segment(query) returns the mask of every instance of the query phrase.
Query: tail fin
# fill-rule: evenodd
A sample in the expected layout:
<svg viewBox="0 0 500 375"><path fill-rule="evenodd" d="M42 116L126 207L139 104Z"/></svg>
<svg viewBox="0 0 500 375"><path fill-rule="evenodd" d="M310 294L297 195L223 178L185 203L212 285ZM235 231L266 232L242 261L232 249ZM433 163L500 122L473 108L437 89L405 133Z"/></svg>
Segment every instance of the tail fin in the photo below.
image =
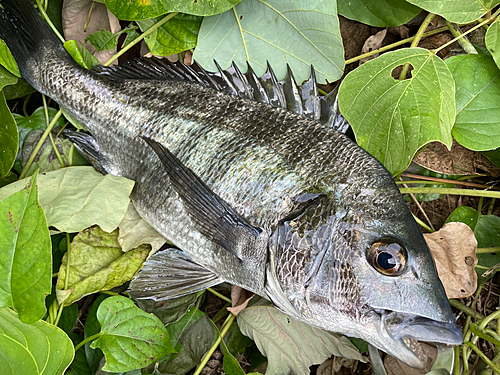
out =
<svg viewBox="0 0 500 375"><path fill-rule="evenodd" d="M35 66L32 65L35 61L40 60L41 56L42 48L48 48L57 51L64 50L61 43L33 6L30 0L0 0L0 37L7 44L15 59L22 75L29 83L37 89L36 78L32 76Z"/></svg>

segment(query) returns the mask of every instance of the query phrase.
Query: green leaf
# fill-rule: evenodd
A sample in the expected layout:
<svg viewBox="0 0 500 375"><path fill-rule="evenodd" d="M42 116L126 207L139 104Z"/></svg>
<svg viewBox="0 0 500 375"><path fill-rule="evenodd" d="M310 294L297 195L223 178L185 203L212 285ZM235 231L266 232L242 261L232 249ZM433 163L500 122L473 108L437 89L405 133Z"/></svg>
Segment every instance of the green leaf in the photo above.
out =
<svg viewBox="0 0 500 375"><path fill-rule="evenodd" d="M500 166L500 149L496 149L494 150L481 152L481 154L482 154L488 158L491 162L497 166Z"/></svg>
<svg viewBox="0 0 500 375"><path fill-rule="evenodd" d="M4 67L0 66L0 90L2 90L5 86L17 84L18 78L7 70Z"/></svg>
<svg viewBox="0 0 500 375"><path fill-rule="evenodd" d="M500 22L497 18L489 27L486 33L485 38L485 42L488 50L491 54L497 66L500 67Z"/></svg>
<svg viewBox="0 0 500 375"><path fill-rule="evenodd" d="M387 53L364 64L347 75L341 85L339 92L339 105L342 112L353 128L358 144L375 157L393 174L404 171L419 148L433 141L440 141L450 148L452 143L451 131L455 116L455 86L452 75L442 60L427 50L419 48L410 48ZM399 81L391 77L391 73L395 68L409 62L414 68L411 78Z"/></svg>
<svg viewBox="0 0 500 375"><path fill-rule="evenodd" d="M145 41L150 51L154 55L166 56L184 51L195 47L197 42L198 33L202 22L203 17L179 13L149 35L145 37ZM137 22L143 32L145 31L161 20L162 16Z"/></svg>
<svg viewBox="0 0 500 375"><path fill-rule="evenodd" d="M411 4L404 0L338 0L338 13L343 16L350 19L373 26L382 27L398 26L406 23L420 13L421 9Z"/></svg>
<svg viewBox="0 0 500 375"><path fill-rule="evenodd" d="M75 40L70 40L64 43L65 48L68 52L78 64L87 69L91 69L95 65L100 65L100 64L96 57L91 54L84 45L80 48Z"/></svg>
<svg viewBox="0 0 500 375"><path fill-rule="evenodd" d="M38 201L35 174L25 188L0 202L0 258L0 303L0 307L12 307L18 312L21 320L27 323L32 323L43 317L46 311L44 300L51 290L51 246L50 237L44 213Z"/></svg>
<svg viewBox="0 0 500 375"><path fill-rule="evenodd" d="M69 305L86 295L118 286L132 279L137 273L150 252L150 247L144 244L136 249L123 253L117 238L118 230L108 234L98 227L93 227L80 232L73 240L71 246L69 281L69 287L72 291L68 298L64 300L64 305ZM67 265L67 254L63 257L56 288L64 291ZM63 302L58 297L59 303Z"/></svg>
<svg viewBox="0 0 500 375"><path fill-rule="evenodd" d="M84 337L87 338L100 333L101 327L97 319L97 311L100 305L105 299L110 298L109 295L101 294L97 298L92 305L90 309L85 323L84 332ZM85 355L88 363L91 370L91 374L95 374L99 366L100 362L104 355L102 351L99 348L95 349L91 348L91 343L88 342L84 345L85 349Z"/></svg>
<svg viewBox="0 0 500 375"><path fill-rule="evenodd" d="M168 325L167 328L170 336L171 344L178 353L172 354L168 354L160 359L158 367L159 374L180 375L185 373L200 363L203 356L211 347L215 341L216 337L216 332L210 320L206 314L192 307L179 321Z"/></svg>
<svg viewBox="0 0 500 375"><path fill-rule="evenodd" d="M132 190L134 182L125 178L114 176L109 174L104 176L89 166L80 166L61 169L41 174L38 179L40 203L44 210L47 217L48 226L53 226L63 232L79 232L86 228L98 224L105 232L110 232L117 228L125 215L130 200L129 196ZM26 183L26 178L4 187L0 189L0 201L6 197L23 188Z"/></svg>
<svg viewBox="0 0 500 375"><path fill-rule="evenodd" d="M224 372L227 374L240 375L245 375L245 373L241 367L239 363L233 355L228 349L223 339L220 344L222 353L224 357L223 358L223 362Z"/></svg>
<svg viewBox="0 0 500 375"><path fill-rule="evenodd" d="M196 302L198 298L204 291L198 292L185 296L164 301L156 301L149 299L140 299L136 301L137 305L146 312L155 314L163 323L165 325L176 322L187 313L187 312Z"/></svg>
<svg viewBox="0 0 500 375"><path fill-rule="evenodd" d="M247 348L255 344L251 339L246 336L242 334L237 324L232 324L224 338L225 343L226 341L227 348L230 352L232 354L235 356L238 354L244 354Z"/></svg>
<svg viewBox="0 0 500 375"><path fill-rule="evenodd" d="M490 56L482 55L459 55L446 60L447 65L452 73L456 83L456 94L457 112L456 121L453 131L453 135L460 144L472 150L479 151L489 150L500 147L500 71Z"/></svg>
<svg viewBox="0 0 500 375"><path fill-rule="evenodd" d="M490 10L500 2L499 0L454 0L450 1L434 0L407 0L411 3L428 11L439 15L451 22L460 23L469 23L476 20Z"/></svg>
<svg viewBox="0 0 500 375"><path fill-rule="evenodd" d="M473 231L475 229L478 221L478 212L474 209L470 207L466 206L460 206L455 209L446 220L445 224L446 223L453 222L459 222L464 223L470 227Z"/></svg>
<svg viewBox="0 0 500 375"><path fill-rule="evenodd" d="M15 161L18 150L18 132L16 123L7 105L3 92L0 91L0 143L2 151L0 154L0 177L4 177L8 175Z"/></svg>
<svg viewBox="0 0 500 375"><path fill-rule="evenodd" d="M150 244L152 251L157 251L167 240L162 236L143 219L139 214L132 203L130 203L126 214L119 226L119 235L118 240L123 251L128 251L142 244Z"/></svg>
<svg viewBox="0 0 500 375"><path fill-rule="evenodd" d="M74 349L70 339L63 331L56 327L43 321L38 321L33 324L26 324L20 321L18 317L14 312L7 308L0 308L0 362L2 365L2 374L9 375L16 375L23 374L36 375L40 374L47 375L58 375L63 374L73 359L74 353Z"/></svg>
<svg viewBox="0 0 500 375"><path fill-rule="evenodd" d="M246 64L248 60L258 77L264 75L268 61L279 80L285 78L288 63L298 84L309 78L312 64L314 65L318 82L335 81L342 76L344 65L344 54L335 2L331 1L311 2L300 0L281 1L277 0L262 1L254 0L244 0L231 11L215 16L204 18L199 34L197 47L192 57L208 71L218 71L213 61L215 59L224 70L234 61L243 73L248 69Z"/></svg>
<svg viewBox="0 0 500 375"><path fill-rule="evenodd" d="M126 37L123 43L122 48L126 47L129 44L133 42L136 38L140 36L140 35L136 30L135 28L132 28L123 30L126 34Z"/></svg>
<svg viewBox="0 0 500 375"><path fill-rule="evenodd" d="M80 347L75 353L75 357L70 366L70 371L73 371L73 375L90 375L94 374L91 371L85 355L84 347ZM83 339L80 335L73 333L68 334L74 345L75 346L80 343ZM65 375L69 375L71 374L68 370ZM64 314L64 309L63 312Z"/></svg>
<svg viewBox="0 0 500 375"><path fill-rule="evenodd" d="M0 64L4 66L7 70L15 76L19 77L20 78L21 76L16 62L11 53L9 49L4 41L0 39Z"/></svg>
<svg viewBox="0 0 500 375"><path fill-rule="evenodd" d="M11 172L10 172L4 177L0 177L0 187L2 187L16 181L17 180L17 176L15 173Z"/></svg>
<svg viewBox="0 0 500 375"><path fill-rule="evenodd" d="M166 354L174 352L174 348L170 345L168 332L158 318L152 314L148 314L134 305L132 300L121 296L108 298L100 304L97 313L97 318L101 326L101 336L91 344L91 348L101 348L106 358L106 364L101 370L111 372L122 372L144 367Z"/></svg>
<svg viewBox="0 0 500 375"><path fill-rule="evenodd" d="M3 90L6 100L11 100L13 99L22 97L27 95L36 91L27 81L23 79L19 79L17 83L13 85L5 86Z"/></svg>
<svg viewBox="0 0 500 375"><path fill-rule="evenodd" d="M304 374L309 373L309 366L321 363L332 355L341 356L351 359L363 360L360 353L350 341L342 335L314 328L308 324L297 321L289 317L272 306L261 300L254 305L246 308L239 313L237 320L242 333L253 339L259 349L268 359L267 372L271 374L283 373L290 374Z"/></svg>
<svg viewBox="0 0 500 375"><path fill-rule="evenodd" d="M117 37L118 36L107 30L101 30L96 32L89 35L85 40L85 42L90 42L96 49L99 52L106 50L112 50L116 49L117 45Z"/></svg>
<svg viewBox="0 0 500 375"><path fill-rule="evenodd" d="M230 9L242 0L198 0L194 1L190 0L134 0L130 1L112 0L106 0L105 3L109 10L118 18L122 20L143 20L159 16L171 12L177 12L201 16L208 16L224 12Z"/></svg>

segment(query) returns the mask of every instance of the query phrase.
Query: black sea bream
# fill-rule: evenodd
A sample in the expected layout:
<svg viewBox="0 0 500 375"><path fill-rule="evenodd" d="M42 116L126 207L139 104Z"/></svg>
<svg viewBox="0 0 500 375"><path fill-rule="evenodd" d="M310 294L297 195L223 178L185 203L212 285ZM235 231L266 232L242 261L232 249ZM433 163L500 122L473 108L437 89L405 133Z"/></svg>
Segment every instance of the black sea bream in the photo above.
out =
<svg viewBox="0 0 500 375"><path fill-rule="evenodd" d="M258 80L251 71L244 76L233 68L231 73L209 74L199 68L154 61L137 61L115 68L84 69L73 60L27 0L0 0L0 35L13 53L23 77L36 89L53 99L91 132L67 135L105 172L135 180L132 201L142 217L180 250L167 250L154 255L131 285L132 294L138 298L166 299L190 293L224 282L235 284L265 297L290 316L314 326L360 338L414 367L422 367L422 362L410 348L411 339L455 345L461 343L462 339L429 250L392 177L380 163L343 134L329 127L331 120L320 121L320 100L314 95L302 97L291 76L285 83L267 84L275 79L269 70L267 80ZM293 112L272 104L287 102Z"/></svg>

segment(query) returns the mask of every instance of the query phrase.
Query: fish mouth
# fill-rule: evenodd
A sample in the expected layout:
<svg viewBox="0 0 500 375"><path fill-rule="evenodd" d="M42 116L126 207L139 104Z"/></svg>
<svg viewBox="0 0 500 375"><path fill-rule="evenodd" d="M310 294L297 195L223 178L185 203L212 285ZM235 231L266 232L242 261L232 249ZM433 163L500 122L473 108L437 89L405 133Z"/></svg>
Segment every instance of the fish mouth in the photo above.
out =
<svg viewBox="0 0 500 375"><path fill-rule="evenodd" d="M424 342L431 343L437 346L446 345L459 345L463 343L463 338L461 329L457 326L455 322L442 322L419 316L402 314L394 312L382 315L382 324L386 333L390 336L393 341L395 348L395 356L403 362L412 367L417 368L423 368L427 361L427 357L422 348L419 342Z"/></svg>

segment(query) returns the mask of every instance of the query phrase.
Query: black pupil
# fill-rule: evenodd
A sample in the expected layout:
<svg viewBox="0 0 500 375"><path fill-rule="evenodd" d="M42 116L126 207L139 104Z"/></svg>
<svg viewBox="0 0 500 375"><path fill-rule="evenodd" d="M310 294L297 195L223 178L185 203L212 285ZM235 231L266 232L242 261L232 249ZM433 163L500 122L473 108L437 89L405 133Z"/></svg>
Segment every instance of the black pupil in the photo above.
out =
<svg viewBox="0 0 500 375"><path fill-rule="evenodd" d="M388 270L393 269L396 265L396 261L393 255L387 252L381 252L378 256L377 261L378 265L382 268Z"/></svg>

